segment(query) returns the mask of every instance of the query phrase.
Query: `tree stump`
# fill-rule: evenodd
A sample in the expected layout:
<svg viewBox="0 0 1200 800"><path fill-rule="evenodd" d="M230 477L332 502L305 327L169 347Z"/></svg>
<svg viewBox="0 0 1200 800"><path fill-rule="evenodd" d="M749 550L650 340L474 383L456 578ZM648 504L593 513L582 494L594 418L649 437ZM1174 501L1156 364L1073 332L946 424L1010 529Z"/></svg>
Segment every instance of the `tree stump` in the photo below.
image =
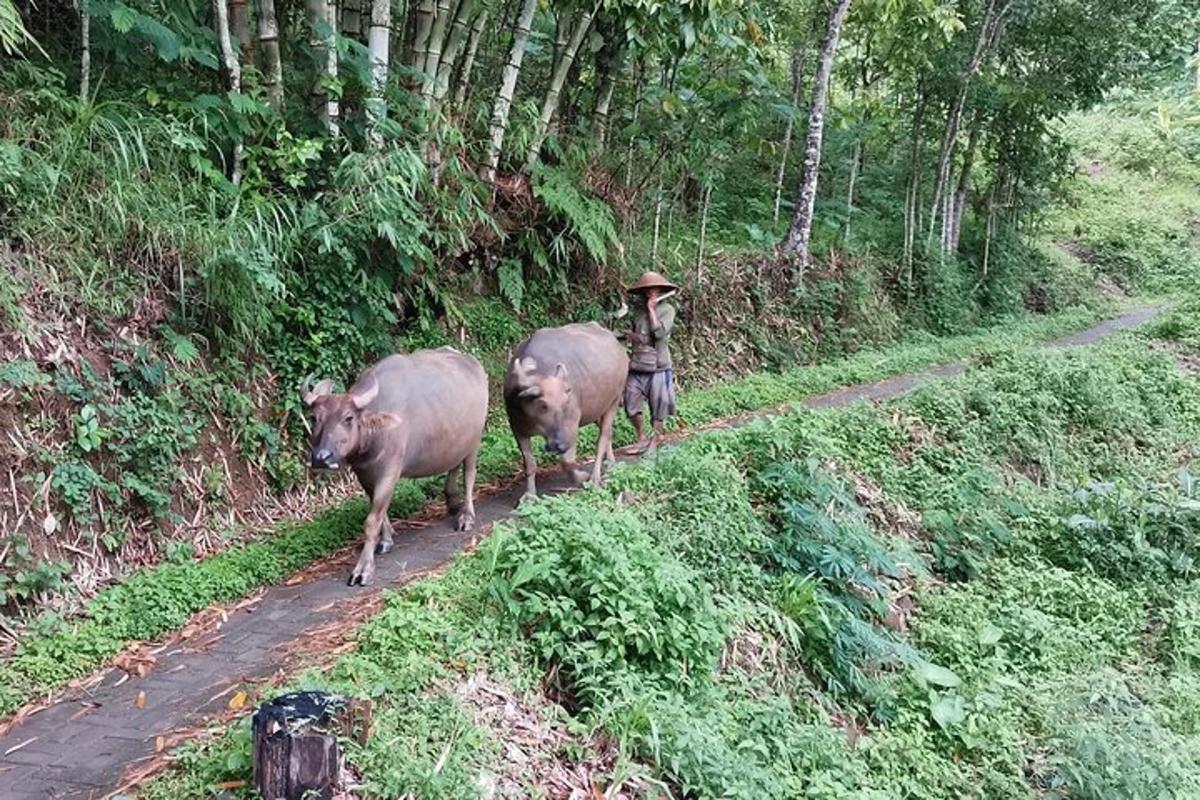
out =
<svg viewBox="0 0 1200 800"><path fill-rule="evenodd" d="M365 742L369 720L369 706L341 697L320 692L299 692L280 696L258 707L252 721L254 782L264 800L307 800L311 798L329 800L338 786L343 764L343 755L339 746L339 736Z"/></svg>

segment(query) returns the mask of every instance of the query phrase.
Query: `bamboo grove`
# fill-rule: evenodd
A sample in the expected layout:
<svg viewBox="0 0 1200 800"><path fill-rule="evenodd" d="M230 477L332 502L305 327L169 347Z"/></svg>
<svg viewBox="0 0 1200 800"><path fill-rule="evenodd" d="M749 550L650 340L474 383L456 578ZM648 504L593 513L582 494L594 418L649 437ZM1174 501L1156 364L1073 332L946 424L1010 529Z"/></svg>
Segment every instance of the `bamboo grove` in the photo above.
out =
<svg viewBox="0 0 1200 800"><path fill-rule="evenodd" d="M702 270L707 243L772 251L789 264L797 281L828 252L872 252L897 302L913 304L950 263L965 290L984 295L998 252L1033 224L1055 183L1075 167L1054 126L1061 117L1137 76L1164 74L1190 62L1198 20L1188 0L597 0L213 0L210 4L165 0L0 0L5 93L44 88L75 104L73 114L103 114L117 104L140 115L188 122L188 180L205 188L214 218L237 228L249 214L275 219L273 249L250 266L243 262L204 268L205 302L219 303L214 275L283 296L293 286L283 242L315 198L330 216L369 218L354 268L408 293L435 292L433 275L474 265L510 299L524 283L570 284L579 270L616 257L660 260L685 228L689 263ZM380 180L400 180L401 210L356 207L352 173L379 191ZM324 252L335 250L332 219L318 229Z"/></svg>

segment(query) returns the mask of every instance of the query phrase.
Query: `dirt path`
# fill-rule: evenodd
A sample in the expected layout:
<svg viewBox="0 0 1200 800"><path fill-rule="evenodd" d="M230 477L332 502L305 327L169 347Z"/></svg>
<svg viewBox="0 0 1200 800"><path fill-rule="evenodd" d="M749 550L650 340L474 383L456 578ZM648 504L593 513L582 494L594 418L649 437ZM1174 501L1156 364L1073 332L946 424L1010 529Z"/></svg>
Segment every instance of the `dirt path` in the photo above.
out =
<svg viewBox="0 0 1200 800"><path fill-rule="evenodd" d="M212 624L186 637L175 637L142 662L150 670L138 678L114 667L91 687L74 691L0 735L0 796L8 800L68 797L103 798L156 758L156 753L210 720L229 713L241 687L280 678L309 657L326 656L339 630L350 632L355 620L370 611L382 588L400 585L443 565L472 540L439 520L423 524L398 525L397 547L389 556L378 558L376 585L366 590L349 590L344 583L353 558L343 552L311 571L303 580L270 588L254 601L241 602L235 610L209 615ZM962 373L962 364L949 364L864 385L852 386L805 399L802 404L812 408L833 408L860 401L894 399L925 383ZM1142 325L1162 311L1159 305L1133 311L1051 344L1054 348L1091 344L1115 332ZM510 515L522 489L520 483L476 503L480 529ZM562 478L548 473L538 481L544 491L563 491ZM732 423L741 424L756 416L751 414Z"/></svg>

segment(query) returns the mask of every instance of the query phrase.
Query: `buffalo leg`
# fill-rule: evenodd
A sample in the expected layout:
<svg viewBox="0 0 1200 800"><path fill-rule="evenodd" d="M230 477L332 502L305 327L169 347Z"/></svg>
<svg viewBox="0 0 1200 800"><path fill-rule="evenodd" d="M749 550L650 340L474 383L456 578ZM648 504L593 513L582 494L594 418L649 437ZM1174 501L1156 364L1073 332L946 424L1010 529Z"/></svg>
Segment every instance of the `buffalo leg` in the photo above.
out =
<svg viewBox="0 0 1200 800"><path fill-rule="evenodd" d="M592 470L591 479L594 484L600 485L602 477L603 467L605 459L612 449L612 443L613 429L617 410L617 406L613 405L598 422L599 434L596 455Z"/></svg>
<svg viewBox="0 0 1200 800"><path fill-rule="evenodd" d="M380 528L380 539L375 549L376 554L385 554L390 553L394 545L394 531L385 512ZM369 499L373 498L375 494L375 484L368 475L358 475L359 482Z"/></svg>
<svg viewBox="0 0 1200 800"><path fill-rule="evenodd" d="M476 449L469 454L463 464L463 470L465 497L462 504L462 508L458 515L456 523L456 531L470 531L474 527L475 521L474 494L477 469L478 450Z"/></svg>
<svg viewBox="0 0 1200 800"><path fill-rule="evenodd" d="M537 495L536 487L537 469L537 462L532 450L531 438L518 436L517 441L522 456L526 478L526 490L520 502L536 499Z"/></svg>
<svg viewBox="0 0 1200 800"><path fill-rule="evenodd" d="M448 515L453 516L457 515L463 508L463 497L459 482L459 478L460 472L463 468L464 464L458 464L446 474L444 491Z"/></svg>
<svg viewBox="0 0 1200 800"><path fill-rule="evenodd" d="M364 524L364 543L358 560L348 581L348 585L366 586L373 579L375 570L375 551L380 539L383 526L387 523L387 513L398 475L386 475L374 484L371 499L371 507Z"/></svg>
<svg viewBox="0 0 1200 800"><path fill-rule="evenodd" d="M560 460L560 466L563 473L570 480L573 485L578 486L583 484L588 479L588 473L581 470L577 469L577 445L572 444L569 450L563 454Z"/></svg>

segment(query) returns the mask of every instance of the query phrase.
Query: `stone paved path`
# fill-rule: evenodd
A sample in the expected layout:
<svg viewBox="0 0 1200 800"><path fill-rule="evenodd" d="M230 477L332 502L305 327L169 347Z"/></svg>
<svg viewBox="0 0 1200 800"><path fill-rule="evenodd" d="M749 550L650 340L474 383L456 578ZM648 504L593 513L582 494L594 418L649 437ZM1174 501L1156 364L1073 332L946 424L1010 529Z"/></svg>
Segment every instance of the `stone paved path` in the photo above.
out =
<svg viewBox="0 0 1200 800"><path fill-rule="evenodd" d="M4 800L41 800L45 798L102 798L118 786L127 769L154 756L157 738L201 722L226 710L229 697L240 685L272 677L284 665L283 646L304 648L306 635L344 614L347 599L404 583L446 562L471 539L441 520L416 527L397 525L397 548L388 556L377 559L377 583L366 590L349 588L344 584L354 556L338 556L335 570L298 584L271 587L258 603L230 613L220 629L221 636L204 649L181 646L160 653L153 669L142 677L129 677L120 669L111 669L98 686L77 691L18 725L0 739L0 797ZM923 384L963 372L962 364L950 364L869 384L849 387L803 400L812 409L844 406L858 401L893 399ZM1162 310L1156 305L1131 312L1049 345L1067 347L1089 344L1115 332L1144 324ZM523 488L519 484L476 503L480 529L509 516ZM562 478L543 475L538 488L550 491L564 490Z"/></svg>

